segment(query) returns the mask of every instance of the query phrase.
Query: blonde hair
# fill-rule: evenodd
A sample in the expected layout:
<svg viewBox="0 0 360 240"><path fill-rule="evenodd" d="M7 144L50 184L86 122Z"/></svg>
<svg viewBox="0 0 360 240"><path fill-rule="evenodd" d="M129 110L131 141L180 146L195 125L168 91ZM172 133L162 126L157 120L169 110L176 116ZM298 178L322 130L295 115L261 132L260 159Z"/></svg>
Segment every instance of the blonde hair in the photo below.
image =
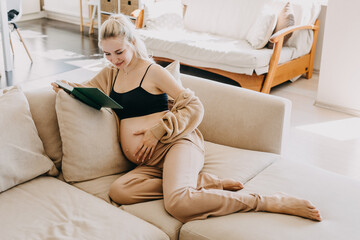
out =
<svg viewBox="0 0 360 240"><path fill-rule="evenodd" d="M134 51L136 57L146 60L153 61L153 60L149 54L144 43L140 37L137 33L134 25L125 15L121 14L111 15L101 26L100 31L100 37L99 46L101 49L101 41L106 39L119 37L123 39L128 46Z"/></svg>

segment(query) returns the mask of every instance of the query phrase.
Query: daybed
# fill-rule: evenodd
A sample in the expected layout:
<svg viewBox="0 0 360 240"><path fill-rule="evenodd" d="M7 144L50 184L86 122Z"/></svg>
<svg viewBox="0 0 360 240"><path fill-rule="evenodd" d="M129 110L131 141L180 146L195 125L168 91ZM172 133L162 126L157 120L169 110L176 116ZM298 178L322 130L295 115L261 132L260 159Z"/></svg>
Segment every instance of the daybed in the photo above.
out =
<svg viewBox="0 0 360 240"><path fill-rule="evenodd" d="M184 224L173 218L165 211L162 200L153 201L131 205L118 206L108 198L110 183L133 167L122 155L115 130L116 126L113 114L104 109L98 111L83 104L61 91L57 95L49 88L35 89L23 92L18 89L12 89L0 96L0 234L0 239L8 240L41 239L107 239L202 240L206 239L229 240L249 239L336 240L341 239L354 240L360 237L360 182L355 180L308 165L282 159L281 152L285 145L291 107L291 103L285 99L191 76L181 75L182 85L195 91L205 106L205 116L200 128L206 140L206 161L203 171L215 174L222 178L229 177L242 181L246 186L242 191L264 194L283 192L310 200L320 211L324 221L318 222L294 216L261 212L235 213L230 215L189 222Z"/></svg>
<svg viewBox="0 0 360 240"><path fill-rule="evenodd" d="M320 12L320 5L309 1L296 0L290 3L280 0L194 0L187 1L171 0L153 1L145 1L143 9L134 12L133 16L137 17L136 25L148 48L156 60L163 61L179 60L182 64L191 66L225 76L239 83L241 87L269 94L271 88L289 80L294 80L302 74L308 79L312 77L313 67L317 38L320 22L317 18Z"/></svg>

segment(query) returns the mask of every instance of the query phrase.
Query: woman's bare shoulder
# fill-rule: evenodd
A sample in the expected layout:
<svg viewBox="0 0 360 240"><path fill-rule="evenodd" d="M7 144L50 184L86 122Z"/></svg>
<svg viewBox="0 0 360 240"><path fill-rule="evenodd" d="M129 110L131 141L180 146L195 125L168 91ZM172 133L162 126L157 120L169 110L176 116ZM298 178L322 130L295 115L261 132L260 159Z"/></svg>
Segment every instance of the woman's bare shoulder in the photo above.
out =
<svg viewBox="0 0 360 240"><path fill-rule="evenodd" d="M152 72L151 70L153 76L161 79L166 78L171 78L171 74L162 66L156 63L154 63L151 67Z"/></svg>

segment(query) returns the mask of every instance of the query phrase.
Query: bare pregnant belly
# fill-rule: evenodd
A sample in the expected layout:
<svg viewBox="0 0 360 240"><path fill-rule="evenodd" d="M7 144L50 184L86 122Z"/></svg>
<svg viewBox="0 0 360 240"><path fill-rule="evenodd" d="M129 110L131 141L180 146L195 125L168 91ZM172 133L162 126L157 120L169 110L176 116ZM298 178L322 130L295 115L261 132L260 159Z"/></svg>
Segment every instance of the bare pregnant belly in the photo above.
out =
<svg viewBox="0 0 360 240"><path fill-rule="evenodd" d="M144 135L134 135L134 132L144 129L150 128L157 124L161 118L166 112L166 111L143 116L132 118L123 119L120 123L120 138L122 149L126 157L132 162L137 163L136 158L134 155L138 146L139 146Z"/></svg>

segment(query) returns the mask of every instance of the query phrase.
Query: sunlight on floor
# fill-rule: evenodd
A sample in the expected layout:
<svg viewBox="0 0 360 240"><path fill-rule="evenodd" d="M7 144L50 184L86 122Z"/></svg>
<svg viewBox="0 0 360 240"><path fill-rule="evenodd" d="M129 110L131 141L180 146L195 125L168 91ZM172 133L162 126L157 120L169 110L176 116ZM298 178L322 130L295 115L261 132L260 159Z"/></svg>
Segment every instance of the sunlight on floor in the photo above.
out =
<svg viewBox="0 0 360 240"><path fill-rule="evenodd" d="M48 37L48 36L36 31L28 30L24 30L20 29L22 37L27 39L32 38L44 38Z"/></svg>
<svg viewBox="0 0 360 240"><path fill-rule="evenodd" d="M68 59L81 58L85 56L74 52L63 50L65 49L55 49L53 50L44 51L38 52L34 52L35 54L54 60Z"/></svg>
<svg viewBox="0 0 360 240"><path fill-rule="evenodd" d="M339 120L307 125L295 127L298 129L310 132L341 141L345 141L349 140L360 139L360 118L353 117L355 118L350 118Z"/></svg>
<svg viewBox="0 0 360 240"><path fill-rule="evenodd" d="M97 72L101 71L101 70L105 65L105 60L102 58L98 59L89 59L72 61L68 61L65 63L70 64L79 67L81 67L88 70Z"/></svg>

